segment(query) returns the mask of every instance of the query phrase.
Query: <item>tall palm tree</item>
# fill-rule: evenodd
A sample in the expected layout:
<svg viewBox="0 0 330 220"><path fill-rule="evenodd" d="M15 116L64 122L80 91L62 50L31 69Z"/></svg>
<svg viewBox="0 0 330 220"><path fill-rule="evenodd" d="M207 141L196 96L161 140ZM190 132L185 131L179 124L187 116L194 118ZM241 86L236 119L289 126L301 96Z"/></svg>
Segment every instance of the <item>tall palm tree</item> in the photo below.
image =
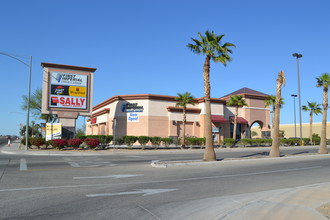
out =
<svg viewBox="0 0 330 220"><path fill-rule="evenodd" d="M271 106L272 108L272 113L273 111L272 118L272 126L271 137L273 140L273 135L274 131L273 130L274 126L275 110L275 102L276 96L274 95L271 95L267 96L267 97L265 101L265 107ZM284 103L283 98L281 97L280 102L280 106L281 108Z"/></svg>
<svg viewBox="0 0 330 220"><path fill-rule="evenodd" d="M330 77L329 73L323 73L320 77L316 78L317 82L316 86L318 87L322 87L323 89L323 106L322 121L321 136L320 147L318 153L323 154L327 154L328 152L326 142L326 135L327 119L328 99L328 89L330 82Z"/></svg>
<svg viewBox="0 0 330 220"><path fill-rule="evenodd" d="M49 122L54 122L57 120L57 116L56 115L48 114L42 114L42 89L38 88L37 88L32 94L30 98L30 109L32 114L35 118L45 120L47 124ZM23 110L27 110L28 106L28 98L25 94L21 97L23 98L23 102L21 108Z"/></svg>
<svg viewBox="0 0 330 220"><path fill-rule="evenodd" d="M204 84L204 94L205 108L204 135L206 139L205 148L203 159L205 161L209 161L216 160L216 156L213 145L212 134L211 109L211 105L210 101L211 97L210 84L210 59L217 63L219 62L225 65L232 60L229 54L233 52L229 47L235 47L235 45L231 43L227 43L221 44L221 41L224 35L216 35L214 32L206 31L204 36L198 32L199 40L192 38L193 44L189 43L187 46L191 51L197 54L201 54L206 56L205 59L203 68Z"/></svg>
<svg viewBox="0 0 330 220"><path fill-rule="evenodd" d="M230 96L230 98L227 104L227 106L234 106L235 108L234 126L233 133L233 139L237 140L236 139L237 127L238 109L238 108L244 106L248 106L244 98L240 95L232 95L234 96Z"/></svg>
<svg viewBox="0 0 330 220"><path fill-rule="evenodd" d="M182 139L182 143L181 148L182 150L185 146L185 137L186 119L186 108L188 104L195 105L194 101L194 97L188 92L182 93L184 94L177 93L178 96L174 98L179 102L175 105L178 106L183 107L183 126Z"/></svg>
<svg viewBox="0 0 330 220"><path fill-rule="evenodd" d="M305 111L309 112L310 120L310 143L312 143L312 134L313 118L313 114L318 115L320 113L322 113L321 104L317 104L316 102L307 102L308 104L307 106L305 105L302 106L302 110Z"/></svg>
<svg viewBox="0 0 330 220"><path fill-rule="evenodd" d="M281 95L281 90L283 85L285 85L286 79L285 80L285 75L283 71L279 71L277 80L276 89L275 108L275 110L274 115L275 113L274 122L274 126L273 130L274 132L273 136L272 145L269 155L271 157L278 157L280 156L279 147L280 142L279 139L279 123L280 115Z"/></svg>

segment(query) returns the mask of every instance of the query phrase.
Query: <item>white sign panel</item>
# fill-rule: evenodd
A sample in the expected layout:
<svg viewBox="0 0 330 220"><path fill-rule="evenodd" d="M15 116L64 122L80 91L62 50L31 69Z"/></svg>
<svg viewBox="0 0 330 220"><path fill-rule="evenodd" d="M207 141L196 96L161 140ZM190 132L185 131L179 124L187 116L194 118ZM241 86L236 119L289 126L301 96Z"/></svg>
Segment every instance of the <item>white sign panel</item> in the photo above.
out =
<svg viewBox="0 0 330 220"><path fill-rule="evenodd" d="M51 72L50 89L49 107L63 108L80 109L87 109L87 93L88 77L87 75L56 72Z"/></svg>
<svg viewBox="0 0 330 220"><path fill-rule="evenodd" d="M74 74L68 73L56 72L52 72L51 75L51 84L55 84L73 86L82 86L86 87L87 85L87 75Z"/></svg>
<svg viewBox="0 0 330 220"><path fill-rule="evenodd" d="M139 122L139 113L137 113L131 112L127 114L127 121L130 122Z"/></svg>

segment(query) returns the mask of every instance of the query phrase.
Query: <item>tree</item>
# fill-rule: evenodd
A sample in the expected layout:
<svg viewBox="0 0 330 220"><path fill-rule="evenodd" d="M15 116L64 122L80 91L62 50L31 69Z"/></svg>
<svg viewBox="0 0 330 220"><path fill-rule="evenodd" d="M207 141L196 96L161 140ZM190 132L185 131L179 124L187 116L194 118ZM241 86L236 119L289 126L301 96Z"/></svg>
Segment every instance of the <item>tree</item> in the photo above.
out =
<svg viewBox="0 0 330 220"><path fill-rule="evenodd" d="M330 77L329 73L323 73L320 77L316 78L317 82L316 86L318 87L322 87L323 89L323 108L322 119L321 138L320 145L318 153L321 154L327 154L328 152L326 142L327 137L326 136L327 117L328 101L328 89L330 82Z"/></svg>
<svg viewBox="0 0 330 220"><path fill-rule="evenodd" d="M230 98L227 104L227 106L234 106L235 108L234 126L233 133L233 139L236 140L237 127L238 109L240 107L244 106L248 106L243 96L239 95L232 95L234 96L230 96Z"/></svg>
<svg viewBox="0 0 330 220"><path fill-rule="evenodd" d="M313 118L313 114L318 115L320 113L322 113L321 104L317 104L316 102L307 102L308 104L307 106L305 105L302 106L302 110L305 111L309 112L310 120L310 143L314 142L312 140L312 136L313 132L312 134Z"/></svg>
<svg viewBox="0 0 330 220"><path fill-rule="evenodd" d="M30 108L32 115L36 118L44 120L47 122L54 122L57 120L57 116L55 115L47 114L43 114L41 113L42 99L42 89L38 89L38 87L32 94L30 98ZM23 102L22 107L21 105L22 110L26 111L28 106L28 98L25 94L21 97L23 98Z"/></svg>
<svg viewBox="0 0 330 220"><path fill-rule="evenodd" d="M285 75L283 71L279 71L277 80L276 89L275 107L275 111L274 113L275 115L273 124L274 126L273 131L274 131L271 149L269 155L271 157L278 157L280 156L279 147L280 143L279 138L279 125L280 115L281 95L281 90L283 85L285 85L286 79L285 80Z"/></svg>
<svg viewBox="0 0 330 220"><path fill-rule="evenodd" d="M272 107L272 113L273 111L272 120L272 128L271 137L273 140L273 136L274 130L273 132L274 125L275 109L275 102L276 96L274 95L271 95L267 96L267 97L265 101L265 107ZM280 107L282 107L283 103L284 105L283 99L281 96L280 102Z"/></svg>
<svg viewBox="0 0 330 220"><path fill-rule="evenodd" d="M174 98L179 102L175 105L183 108L183 126L182 139L182 143L181 148L182 150L185 146L185 137L186 119L186 107L188 104L195 105L194 101L194 97L188 92L182 93L184 94L177 93L178 96Z"/></svg>
<svg viewBox="0 0 330 220"><path fill-rule="evenodd" d="M28 136L31 137L32 135L37 137L41 136L41 135L37 126L31 127L32 126L28 126ZM20 128L20 136L23 136L21 137L25 136L26 132L25 134L26 130L26 125L24 125L24 126Z"/></svg>
<svg viewBox="0 0 330 220"><path fill-rule="evenodd" d="M214 32L206 31L204 36L198 32L199 40L192 38L193 44L190 43L186 46L193 52L200 55L201 54L206 56L205 59L203 68L204 88L205 115L204 126L204 135L206 139L205 148L203 159L205 161L211 161L216 160L216 156L213 145L212 134L211 109L211 105L210 101L211 97L210 84L210 62L212 59L215 63L219 62L225 65L232 60L229 54L233 52L229 47L235 47L235 45L231 43L227 43L221 44L221 41L224 35L216 35Z"/></svg>

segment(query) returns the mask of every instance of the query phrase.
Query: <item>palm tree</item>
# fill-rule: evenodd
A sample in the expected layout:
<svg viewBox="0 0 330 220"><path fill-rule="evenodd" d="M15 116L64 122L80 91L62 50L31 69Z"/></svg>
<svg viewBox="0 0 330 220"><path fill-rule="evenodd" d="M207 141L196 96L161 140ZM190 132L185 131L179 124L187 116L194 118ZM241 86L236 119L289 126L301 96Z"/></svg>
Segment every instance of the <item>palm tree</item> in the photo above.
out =
<svg viewBox="0 0 330 220"><path fill-rule="evenodd" d="M327 118L328 98L328 89L330 82L330 77L329 73L323 73L320 77L316 78L317 82L316 86L319 87L323 87L323 106L322 121L321 136L320 147L318 153L323 154L327 154L328 152L326 142L326 134Z"/></svg>
<svg viewBox="0 0 330 220"><path fill-rule="evenodd" d="M275 115L273 125L274 123L274 127L273 129L274 133L273 135L272 146L269 155L271 157L278 157L280 156L279 147L280 142L279 139L279 123L280 115L281 95L281 91L282 85L285 85L286 79L285 80L285 75L283 71L280 71L278 74L276 89L275 107L275 111L274 113Z"/></svg>
<svg viewBox="0 0 330 220"><path fill-rule="evenodd" d="M32 115L36 118L42 119L46 121L46 123L49 122L54 122L57 120L57 116L56 115L48 114L42 114L42 89L38 89L38 87L33 93L30 98L30 108ZM25 95L22 96L23 100L23 103L21 107L22 110L27 110L28 104L28 97Z"/></svg>
<svg viewBox="0 0 330 220"><path fill-rule="evenodd" d="M228 101L227 106L234 106L235 108L234 126L233 133L233 139L237 140L236 139L237 125L238 112L238 108L244 106L248 106L243 97L244 96L238 95L232 95L234 96L230 96L230 100Z"/></svg>
<svg viewBox="0 0 330 220"><path fill-rule="evenodd" d="M213 145L212 134L211 109L211 105L210 100L211 96L210 85L210 60L224 64L226 66L228 62L232 60L229 54L232 53L230 47L235 47L235 45L231 43L227 43L221 44L221 41L224 35L216 35L214 32L206 31L204 36L198 32L199 40L192 38L193 44L190 43L186 46L193 52L197 54L201 54L206 56L205 59L203 68L204 84L204 94L205 108L204 135L206 139L205 148L203 159L205 161L209 161L216 160L216 157Z"/></svg>
<svg viewBox="0 0 330 220"><path fill-rule="evenodd" d="M308 111L309 112L310 120L310 143L312 143L312 130L313 118L313 114L319 115L317 114L322 113L321 104L317 104L316 102L307 102L308 104L307 106L305 105L302 106L302 110L304 111Z"/></svg>
<svg viewBox="0 0 330 220"><path fill-rule="evenodd" d="M184 94L177 93L178 96L174 98L179 102L175 105L178 106L183 107L183 126L182 139L182 143L181 148L182 150L185 146L185 137L186 119L186 107L188 104L195 105L194 100L193 102L194 98L189 92L182 93Z"/></svg>
<svg viewBox="0 0 330 220"><path fill-rule="evenodd" d="M267 96L267 97L265 101L265 107L271 106L272 108L272 113L273 111L272 118L272 128L271 137L273 140L273 135L274 131L273 130L274 126L275 110L275 102L276 96L274 95L271 95ZM280 109L284 103L283 99L281 96L280 103Z"/></svg>

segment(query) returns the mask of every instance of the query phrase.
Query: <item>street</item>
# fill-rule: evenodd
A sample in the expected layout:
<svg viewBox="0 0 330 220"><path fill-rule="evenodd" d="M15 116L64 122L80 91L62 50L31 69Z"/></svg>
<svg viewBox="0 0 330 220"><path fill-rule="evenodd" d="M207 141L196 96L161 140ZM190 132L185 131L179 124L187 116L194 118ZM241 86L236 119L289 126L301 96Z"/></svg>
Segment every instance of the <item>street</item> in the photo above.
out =
<svg viewBox="0 0 330 220"><path fill-rule="evenodd" d="M190 207L189 213L182 213L185 205L192 202L196 204L206 199L219 199L237 195L289 188L313 184L326 183L330 182L329 155L303 156L290 156L281 158L245 159L243 158L264 154L263 151L245 150L221 152L221 158L237 158L237 160L228 160L220 161L215 165L189 166L177 166L169 168L152 168L149 163L154 160L194 160L202 158L200 152L181 151L177 154L169 153L156 154L152 153L130 153L118 155L92 156L40 156L0 154L0 219L187 219L188 214L193 217L198 207ZM289 155L305 154L306 150L291 150L287 149L284 154ZM313 148L310 152L317 150Z"/></svg>

